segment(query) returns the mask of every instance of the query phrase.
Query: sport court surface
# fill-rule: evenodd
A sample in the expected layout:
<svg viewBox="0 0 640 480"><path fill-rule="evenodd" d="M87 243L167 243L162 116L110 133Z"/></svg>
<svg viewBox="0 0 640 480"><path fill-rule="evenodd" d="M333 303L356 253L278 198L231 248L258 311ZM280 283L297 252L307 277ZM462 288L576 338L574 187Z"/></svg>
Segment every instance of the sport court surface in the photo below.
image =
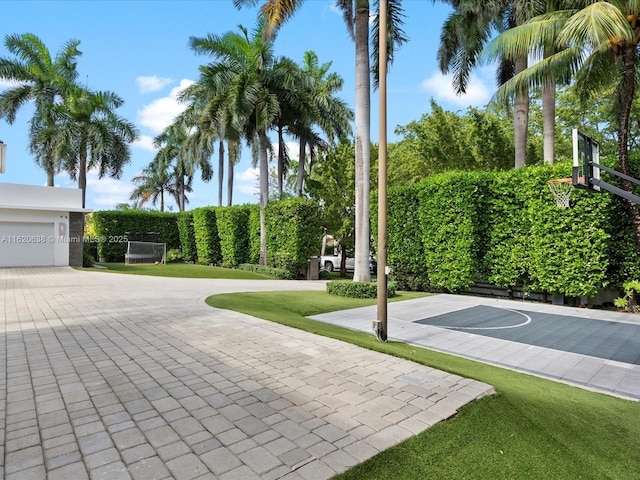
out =
<svg viewBox="0 0 640 480"><path fill-rule="evenodd" d="M388 328L389 338L556 380L582 387L632 399L640 399L640 316L617 312L459 295L435 295L428 297L388 305ZM371 321L376 319L376 306L318 315L314 319L358 330L371 331Z"/></svg>
<svg viewBox="0 0 640 480"><path fill-rule="evenodd" d="M126 479L252 479L321 480L335 475L455 414L461 406L494 391L491 386L344 343L233 312L210 308L203 301L210 294L240 291L288 290L323 290L326 282L246 281L165 278L78 271L62 268L0 269L0 360L7 367L0 370L0 477L9 480L81 480L91 478Z"/></svg>

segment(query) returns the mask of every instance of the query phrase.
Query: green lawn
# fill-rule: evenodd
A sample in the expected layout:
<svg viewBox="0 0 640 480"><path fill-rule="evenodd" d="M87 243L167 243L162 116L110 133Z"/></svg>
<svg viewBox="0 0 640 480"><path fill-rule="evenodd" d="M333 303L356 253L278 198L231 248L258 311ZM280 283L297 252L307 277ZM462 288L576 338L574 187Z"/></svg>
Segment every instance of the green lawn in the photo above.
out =
<svg viewBox="0 0 640 480"><path fill-rule="evenodd" d="M262 280L272 280L273 278L267 275L235 269L215 267L202 265L179 263L157 264L137 264L127 265L123 263L102 263L97 266L102 266L107 268L82 268L83 271L107 272L131 274L168 277L185 278L237 279Z"/></svg>
<svg viewBox="0 0 640 480"><path fill-rule="evenodd" d="M218 295L207 298L208 305L241 312L390 354L494 385L498 393L463 408L458 415L338 476L340 480L349 479L413 480L420 479L539 479L640 479L640 402L624 400L551 381L396 342L380 343L372 335L308 320L305 316L373 304L376 300L359 300L331 296L323 292L269 292ZM411 295L403 294L398 300L409 299Z"/></svg>

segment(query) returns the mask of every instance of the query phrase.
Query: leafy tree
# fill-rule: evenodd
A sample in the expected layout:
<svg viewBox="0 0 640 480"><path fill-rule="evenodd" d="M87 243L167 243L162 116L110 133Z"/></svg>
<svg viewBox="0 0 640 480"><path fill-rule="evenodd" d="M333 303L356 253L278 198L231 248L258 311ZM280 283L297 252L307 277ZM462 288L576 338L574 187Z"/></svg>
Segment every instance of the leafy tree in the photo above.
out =
<svg viewBox="0 0 640 480"><path fill-rule="evenodd" d="M316 200L322 206L323 224L328 233L332 234L344 250L349 250L354 247L355 221L355 165L354 161L355 153L355 145L344 139L335 146L321 154L315 169L311 174L307 182L307 189L312 199ZM342 255L341 276L346 276L345 266L346 255Z"/></svg>
<svg viewBox="0 0 640 480"><path fill-rule="evenodd" d="M16 59L0 58L0 78L16 82L15 86L7 88L0 95L0 117L12 124L20 107L31 101L35 102L35 113L30 125L30 151L36 156L36 162L47 172L47 186L54 186L54 176L59 167L55 143L57 130L50 109L57 103L61 102L67 90L77 80L76 59L82 54L78 49L79 41L73 40L67 41L53 59L40 38L33 34L28 33L20 35L9 35L5 37L5 47Z"/></svg>
<svg viewBox="0 0 640 480"><path fill-rule="evenodd" d="M367 281L371 279L369 267L369 252L370 230L369 221L370 163L370 71L378 72L378 55L374 45L373 69L370 68L369 56L370 0L338 0L337 5L341 10L348 29L355 42L355 62L356 66L355 77L356 88L355 97L355 131L356 153L355 158L356 186L356 236L354 281ZM262 7L261 12L265 19L264 30L268 36L272 36L282 24L292 17L305 0L267 0ZM403 11L401 7L401 0L388 0L387 21L389 42L386 63L392 63L394 53L400 45L406 41L402 28ZM237 6L258 4L262 0L233 0ZM380 24L376 21L374 27Z"/></svg>
<svg viewBox="0 0 640 480"><path fill-rule="evenodd" d="M627 176L632 174L629 154L631 115L638 76L638 48L640 44L640 3L635 1L568 2L572 8L532 18L528 23L503 33L492 43L492 50L501 54L514 56L537 49L555 41L558 52L522 72L499 89L499 98L506 99L532 86L537 86L550 78L574 81L576 90L583 99L593 98L609 91L614 93L609 105L617 128L617 145L618 169ZM635 203L627 201L628 210L634 226L637 243L640 249L640 208ZM624 178L621 182L624 191L633 192L633 184Z"/></svg>
<svg viewBox="0 0 640 480"><path fill-rule="evenodd" d="M165 211L165 193L173 196L179 205L179 198L177 190L177 177L174 173L169 171L170 166L158 159L156 159L143 169L141 173L132 178L131 182L136 186L130 195L130 200L136 201L138 206L142 208L149 200L154 207L159 201L161 213ZM184 186L184 190L188 192L192 191L191 183L189 180ZM185 204L188 200L185 196Z"/></svg>
<svg viewBox="0 0 640 480"><path fill-rule="evenodd" d="M216 62L201 68L203 80L212 90L211 101L208 106L214 114L221 104L231 115L236 128L250 142L258 145L259 170L260 174L260 265L266 265L266 231L265 210L268 200L268 152L270 147L267 132L274 124L280 112L277 92L287 87L292 81L289 68L276 68L272 42L262 36L264 24L260 22L257 27L250 35L245 27L240 26L240 33L229 32L222 36L209 35L202 38L191 37L189 44L195 52L212 56Z"/></svg>
<svg viewBox="0 0 640 480"><path fill-rule="evenodd" d="M113 92L105 91L94 92L82 87L72 86L67 93L63 104L55 107L59 132L57 151L63 162L63 167L75 181L77 177L78 186L82 191L82 205L85 206L86 192L86 175L88 170L96 167L100 179L108 174L114 178L119 178L125 165L130 162L130 151L129 144L137 138L137 130L133 124L117 114L115 110L123 104L123 100Z"/></svg>

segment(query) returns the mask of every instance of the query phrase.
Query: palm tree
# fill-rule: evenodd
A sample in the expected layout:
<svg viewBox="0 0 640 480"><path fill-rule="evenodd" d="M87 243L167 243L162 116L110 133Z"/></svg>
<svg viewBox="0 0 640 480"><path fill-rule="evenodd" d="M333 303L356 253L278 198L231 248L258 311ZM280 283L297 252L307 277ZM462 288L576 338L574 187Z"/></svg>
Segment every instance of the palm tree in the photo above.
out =
<svg viewBox="0 0 640 480"><path fill-rule="evenodd" d="M263 24L259 23L257 28L250 35L245 27L240 26L241 33L229 32L222 36L209 35L203 38L191 37L189 42L192 49L197 53L211 55L217 62L201 67L202 82L211 88L211 100L207 106L213 118L222 110L228 112L229 124L249 142L257 141L259 162L260 230L260 265L266 265L266 229L265 210L268 200L268 152L270 145L267 132L274 124L280 113L280 107L277 92L293 81L288 75L288 69L274 69L275 62L272 46L272 42L262 36Z"/></svg>
<svg viewBox="0 0 640 480"><path fill-rule="evenodd" d="M442 28L439 50L437 54L441 72L445 74L453 71L453 87L457 94L465 93L472 70L477 66L482 51L497 31L501 32L520 24L531 15L535 3L531 0L491 0L480 2L473 0L440 0L454 7L454 12L449 16ZM513 101L515 157L515 167L520 168L526 164L527 131L529 110L528 90L523 89L518 92ZM516 74L525 69L527 65L527 55L521 55L516 57L506 58L498 58L499 62L497 79L499 86Z"/></svg>
<svg viewBox="0 0 640 480"><path fill-rule="evenodd" d="M369 281L371 277L369 267L370 243L369 209L370 169L370 91L369 34L370 0L337 0L337 5L341 10L348 29L355 42L355 61L356 65L355 78L356 87L355 98L355 131L356 153L355 157L356 173L356 236L354 281ZM266 36L272 37L280 26L293 16L305 0L267 0L260 9L265 19L264 30ZM388 0L389 4L387 25L390 27L387 33L390 37L388 52L386 62L393 60L393 52L406 40L401 31L402 18L401 0ZM234 0L235 6L256 5L263 0ZM375 57L373 70L377 71L377 57Z"/></svg>
<svg viewBox="0 0 640 480"><path fill-rule="evenodd" d="M303 115L299 115L291 128L291 133L300 140L299 161L296 183L296 194L301 198L305 176L307 146L310 147L311 161L307 171L311 173L312 162L317 153L317 148L325 144L318 134L312 129L316 124L325 134L330 144L343 136L351 134L351 128L350 123L353 118L353 112L347 106L345 102L335 96L336 92L342 89L343 79L336 73L329 73L331 62L320 65L316 53L308 50L304 55L301 71L308 84L307 94L311 107L306 109Z"/></svg>
<svg viewBox="0 0 640 480"><path fill-rule="evenodd" d="M159 201L161 213L165 211L165 194L169 194L176 198L176 176L169 172L169 165L164 162L159 158L156 158L136 176L130 180L136 187L132 192L130 196L130 200L135 200L138 207L142 207L146 202L151 201L154 207Z"/></svg>
<svg viewBox="0 0 640 480"><path fill-rule="evenodd" d="M619 1L603 2L576 1L565 3L573 9L563 10L536 17L520 27L504 32L490 46L492 50L514 55L520 52L539 49L554 42L558 51L524 71L502 86L498 92L498 99L506 99L525 88L540 85L549 79L574 82L575 89L585 99L600 95L609 88L615 92L611 105L618 132L618 169L622 174L631 175L629 160L629 131L632 104L638 79L636 72L639 66L638 51L640 44L640 3L633 1ZM640 209L634 203L626 201L634 227L637 244L640 250ZM621 185L625 191L633 193L633 184L624 178Z"/></svg>
<svg viewBox="0 0 640 480"><path fill-rule="evenodd" d="M130 162L130 143L136 139L138 134L135 126L124 118L116 114L115 110L123 104L123 100L113 92L105 91L94 92L78 86L73 86L67 91L63 104L54 108L57 117L56 124L59 130L56 150L63 163L64 170L68 172L72 179L78 181L78 186L82 191L82 205L85 206L86 198L86 177L88 170L98 168L99 179L108 174L114 178L119 178L125 165Z"/></svg>
<svg viewBox="0 0 640 480"><path fill-rule="evenodd" d="M179 211L184 211L186 207L186 199L185 194L195 173L196 169L200 169L202 181L209 181L213 174L209 160L212 151L208 148L209 144L203 142L201 138L179 117L154 139L154 145L159 148L155 161L159 164L173 165L175 178L175 194Z"/></svg>
<svg viewBox="0 0 640 480"><path fill-rule="evenodd" d="M17 59L0 58L0 78L16 82L16 86L8 88L0 94L0 117L12 124L20 107L32 101L35 103L35 114L31 122L30 135L30 151L35 155L37 163L44 168L47 174L47 186L54 186L54 177L59 165L55 156L54 138L56 130L49 109L55 104L61 102L69 86L74 84L77 77L76 66L76 58L82 54L78 49L79 41L73 40L66 42L54 59L43 43L36 35L28 34L5 36L5 47Z"/></svg>

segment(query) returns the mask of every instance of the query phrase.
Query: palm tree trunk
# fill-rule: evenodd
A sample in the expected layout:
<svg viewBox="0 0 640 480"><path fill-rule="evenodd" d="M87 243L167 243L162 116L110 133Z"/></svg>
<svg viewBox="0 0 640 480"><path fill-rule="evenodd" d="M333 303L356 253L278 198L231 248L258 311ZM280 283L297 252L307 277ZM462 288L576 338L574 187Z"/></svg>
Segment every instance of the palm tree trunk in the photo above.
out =
<svg viewBox="0 0 640 480"><path fill-rule="evenodd" d="M260 245L259 264L263 266L267 266L266 226L266 219L265 212L268 200L268 194L269 190L268 181L268 176L267 147L268 147L266 131L261 130L258 132L259 144L259 173L260 177L259 182L260 188L259 190L260 200L259 204L260 208Z"/></svg>
<svg viewBox="0 0 640 480"><path fill-rule="evenodd" d="M234 155L235 150L231 148L230 144L228 142L228 163L227 194L228 198L227 205L232 206L233 186L234 175L235 153Z"/></svg>
<svg viewBox="0 0 640 480"><path fill-rule="evenodd" d="M224 171L224 141L220 139L219 146L219 151L218 174L218 206L222 206L223 181Z"/></svg>
<svg viewBox="0 0 640 480"><path fill-rule="evenodd" d="M285 146L283 136L283 131L282 127L278 127L278 163L277 167L278 189L278 198L281 199L283 198L284 166L284 150Z"/></svg>
<svg viewBox="0 0 640 480"><path fill-rule="evenodd" d="M54 186L54 172L50 170L47 170L47 186L52 187Z"/></svg>
<svg viewBox="0 0 640 480"><path fill-rule="evenodd" d="M514 132L515 154L515 168L517 169L525 166L526 162L527 133L529 109L529 97L527 91L521 91L516 94L514 105ZM526 69L527 63L526 58L516 60L515 73L517 74Z"/></svg>
<svg viewBox="0 0 640 480"><path fill-rule="evenodd" d="M160 211L163 212L164 212L164 190L161 190L160 193Z"/></svg>
<svg viewBox="0 0 640 480"><path fill-rule="evenodd" d="M78 172L78 188L80 188L82 192L82 208L85 208L86 204L86 184L87 162L87 153L86 142L82 140L80 147L80 158Z"/></svg>
<svg viewBox="0 0 640 480"><path fill-rule="evenodd" d="M631 114L631 110L635 92L635 77L636 55L635 45L630 45L625 47L622 60L623 66L623 76L621 85L619 91L621 110L618 137L618 148L619 170L626 175L631 175L629 160L629 129ZM626 200L627 205L632 222L638 250L640 251L640 208L633 202ZM623 179L621 183L623 189L629 193L633 193L633 184L627 180Z"/></svg>
<svg viewBox="0 0 640 480"><path fill-rule="evenodd" d="M300 139L299 161L298 168L296 187L296 193L297 197L301 198L304 184L305 169L306 157L306 140Z"/></svg>
<svg viewBox="0 0 640 480"><path fill-rule="evenodd" d="M369 255L370 229L369 220L370 160L370 82L369 51L369 0L358 0L356 5L355 24L356 61L355 80L356 84L355 103L356 150L355 167L356 197L355 201L356 211L355 265L353 280L359 282L369 282L371 278L368 261Z"/></svg>
<svg viewBox="0 0 640 480"><path fill-rule="evenodd" d="M555 129L555 79L551 79L543 84L542 91L543 125L543 155L545 164L554 165L554 151Z"/></svg>

